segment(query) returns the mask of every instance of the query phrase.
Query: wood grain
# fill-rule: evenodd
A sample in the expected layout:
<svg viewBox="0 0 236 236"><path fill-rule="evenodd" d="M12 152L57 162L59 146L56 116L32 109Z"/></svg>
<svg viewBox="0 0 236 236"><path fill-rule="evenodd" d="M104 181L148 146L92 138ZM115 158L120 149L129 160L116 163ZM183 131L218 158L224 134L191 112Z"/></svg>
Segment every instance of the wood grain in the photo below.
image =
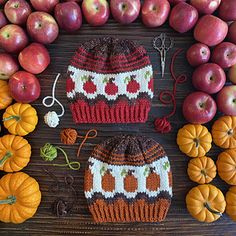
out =
<svg viewBox="0 0 236 236"><path fill-rule="evenodd" d="M60 33L60 37L52 44L48 46L51 57L51 63L47 70L39 76L42 90L40 99L32 105L37 109L40 121L35 132L27 136L33 150L31 161L24 171L34 177L39 181L43 196L41 205L36 215L25 223L20 225L6 224L0 223L0 235L101 235L165 235L169 234L176 235L236 235L236 225L225 215L215 223L209 224L200 223L193 219L188 213L185 206L185 195L195 184L189 180L186 171L188 158L180 152L175 142L177 130L185 123L181 110L181 105L185 96L193 90L191 83L191 70L185 59L185 52L179 56L175 66L176 73L186 73L189 79L185 84L177 86L177 114L171 118L173 129L171 133L163 135L155 132L153 125L153 119L170 112L171 106L164 107L158 100L158 95L161 90L171 88L172 82L168 66L172 55L177 48L187 49L193 42L192 32L180 35L169 28L167 24L158 29L147 29L138 21L128 26L121 26L111 20L103 27L92 28L86 24L75 34ZM165 221L161 223L103 224L96 224L92 221L83 192L83 175L86 162L94 146L107 138L121 133L146 135L151 137L163 145L170 159L174 179L173 198L171 207ZM155 96L147 124L113 125L74 125L68 106L65 91L65 75L70 58L80 43L93 38L108 35L135 40L146 48L151 59L155 73ZM71 160L76 160L76 153L78 145L70 146L65 146L60 143L59 134L62 128L75 127L81 135L91 128L96 128L99 136L94 140L87 142L80 156L81 167L80 171L72 171L65 168L45 166L47 164L39 157L39 149L46 141L61 146L67 151ZM64 189L57 193L51 191L51 187L54 182L41 168L48 167L57 177L62 184L66 174L74 175L78 199L70 215L59 219L51 213L51 204L58 196L71 201L71 195ZM50 94L53 82L57 73L62 73L56 92L57 98L66 106L66 113L57 129L50 129L43 123L43 115L50 110L59 110L58 106L51 109L44 108L41 103L43 97ZM175 43L174 48L168 53L166 73L163 80L160 75L160 57L152 47L152 37L159 35L162 31L174 38ZM212 182L225 193L229 186L218 177ZM214 146L209 154L215 161L220 150ZM59 156L58 163L64 163L63 157ZM1 172L1 176L5 174Z"/></svg>

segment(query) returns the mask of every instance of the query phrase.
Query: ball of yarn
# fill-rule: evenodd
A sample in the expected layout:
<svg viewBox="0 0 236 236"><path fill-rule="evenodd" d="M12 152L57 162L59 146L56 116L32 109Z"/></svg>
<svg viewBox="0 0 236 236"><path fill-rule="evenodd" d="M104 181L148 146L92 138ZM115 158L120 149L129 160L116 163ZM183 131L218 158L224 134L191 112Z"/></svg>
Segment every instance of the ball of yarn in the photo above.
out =
<svg viewBox="0 0 236 236"><path fill-rule="evenodd" d="M58 126L59 124L59 118L56 112L54 111L49 111L49 112L45 114L44 119L44 121L49 127L54 128Z"/></svg>
<svg viewBox="0 0 236 236"><path fill-rule="evenodd" d="M46 161L53 161L57 156L57 148L50 144L51 143L47 143L42 147L40 149L40 156Z"/></svg>
<svg viewBox="0 0 236 236"><path fill-rule="evenodd" d="M71 145L75 144L77 138L77 134L78 135L76 130L71 128L66 128L68 129L63 129L60 134L60 138L62 143L67 145Z"/></svg>
<svg viewBox="0 0 236 236"><path fill-rule="evenodd" d="M172 129L172 127L169 121L165 118L157 118L154 123L155 128L157 132L162 133L169 133Z"/></svg>

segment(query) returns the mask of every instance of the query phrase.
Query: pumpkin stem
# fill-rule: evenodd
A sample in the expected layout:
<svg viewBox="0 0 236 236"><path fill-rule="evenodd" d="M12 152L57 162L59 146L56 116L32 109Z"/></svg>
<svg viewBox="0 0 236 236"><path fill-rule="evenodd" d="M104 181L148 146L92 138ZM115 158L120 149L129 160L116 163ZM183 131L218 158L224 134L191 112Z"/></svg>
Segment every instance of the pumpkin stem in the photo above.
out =
<svg viewBox="0 0 236 236"><path fill-rule="evenodd" d="M8 150L2 158L1 160L0 158L0 166L2 166L8 158L10 158L13 154L9 151Z"/></svg>
<svg viewBox="0 0 236 236"><path fill-rule="evenodd" d="M229 129L227 132L227 133L229 136L233 135L233 129Z"/></svg>
<svg viewBox="0 0 236 236"><path fill-rule="evenodd" d="M19 121L21 119L20 116L13 115L11 116L5 118L4 117L2 121L4 121L2 122L6 121L13 119L16 119L14 120Z"/></svg>
<svg viewBox="0 0 236 236"><path fill-rule="evenodd" d="M199 146L199 139L198 138L194 138L193 140L195 143L197 149Z"/></svg>
<svg viewBox="0 0 236 236"><path fill-rule="evenodd" d="M204 204L204 207L206 207L208 211L209 211L214 214L222 216L222 213L218 211L212 209L208 203L206 201Z"/></svg>
<svg viewBox="0 0 236 236"><path fill-rule="evenodd" d="M203 176L206 177L207 177L206 171L203 169L201 170L201 174L205 175Z"/></svg>
<svg viewBox="0 0 236 236"><path fill-rule="evenodd" d="M0 200L0 205L4 204L8 204L11 205L15 203L16 203L16 197L11 195L7 197L8 198L4 200Z"/></svg>

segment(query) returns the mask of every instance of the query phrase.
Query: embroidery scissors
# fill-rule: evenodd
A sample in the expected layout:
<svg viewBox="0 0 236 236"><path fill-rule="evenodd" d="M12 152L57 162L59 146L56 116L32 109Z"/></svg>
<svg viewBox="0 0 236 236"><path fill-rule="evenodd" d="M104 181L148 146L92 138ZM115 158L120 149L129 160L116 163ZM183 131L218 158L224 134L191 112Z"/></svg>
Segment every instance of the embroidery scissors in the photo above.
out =
<svg viewBox="0 0 236 236"><path fill-rule="evenodd" d="M161 67L162 73L161 71L162 77L163 79L165 71L166 58L167 52L173 47L174 43L172 38L171 37L167 38L167 35L165 33L161 33L159 36L154 38L153 41L153 48L157 50L160 54L161 60ZM168 46L167 44L168 42Z"/></svg>

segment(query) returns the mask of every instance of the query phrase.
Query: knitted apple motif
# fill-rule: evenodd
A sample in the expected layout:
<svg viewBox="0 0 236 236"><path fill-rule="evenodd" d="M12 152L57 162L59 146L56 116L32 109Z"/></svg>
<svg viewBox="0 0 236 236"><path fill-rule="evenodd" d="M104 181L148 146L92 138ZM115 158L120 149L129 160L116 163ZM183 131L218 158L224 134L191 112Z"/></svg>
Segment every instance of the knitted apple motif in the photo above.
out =
<svg viewBox="0 0 236 236"><path fill-rule="evenodd" d="M84 91L89 94L94 94L96 92L97 88L93 81L94 77L90 76L92 75L87 76L85 75L81 77L81 80L84 82L83 87Z"/></svg>
<svg viewBox="0 0 236 236"><path fill-rule="evenodd" d="M105 90L106 94L111 95L116 95L118 92L118 87L114 82L115 78L105 78L103 81L103 83L106 83Z"/></svg>
<svg viewBox="0 0 236 236"><path fill-rule="evenodd" d="M132 93L137 93L140 88L140 84L135 80L136 76L137 75L132 75L130 76L125 78L125 83L127 83L127 92Z"/></svg>
<svg viewBox="0 0 236 236"><path fill-rule="evenodd" d="M144 174L146 177L146 188L150 191L157 191L160 186L160 176L155 172L155 168L151 167L151 168L146 167L144 173Z"/></svg>
<svg viewBox="0 0 236 236"><path fill-rule="evenodd" d="M145 76L146 81L148 78L149 80L148 85L148 89L152 91L153 93L154 89L154 81L152 73L150 71L146 71Z"/></svg>

